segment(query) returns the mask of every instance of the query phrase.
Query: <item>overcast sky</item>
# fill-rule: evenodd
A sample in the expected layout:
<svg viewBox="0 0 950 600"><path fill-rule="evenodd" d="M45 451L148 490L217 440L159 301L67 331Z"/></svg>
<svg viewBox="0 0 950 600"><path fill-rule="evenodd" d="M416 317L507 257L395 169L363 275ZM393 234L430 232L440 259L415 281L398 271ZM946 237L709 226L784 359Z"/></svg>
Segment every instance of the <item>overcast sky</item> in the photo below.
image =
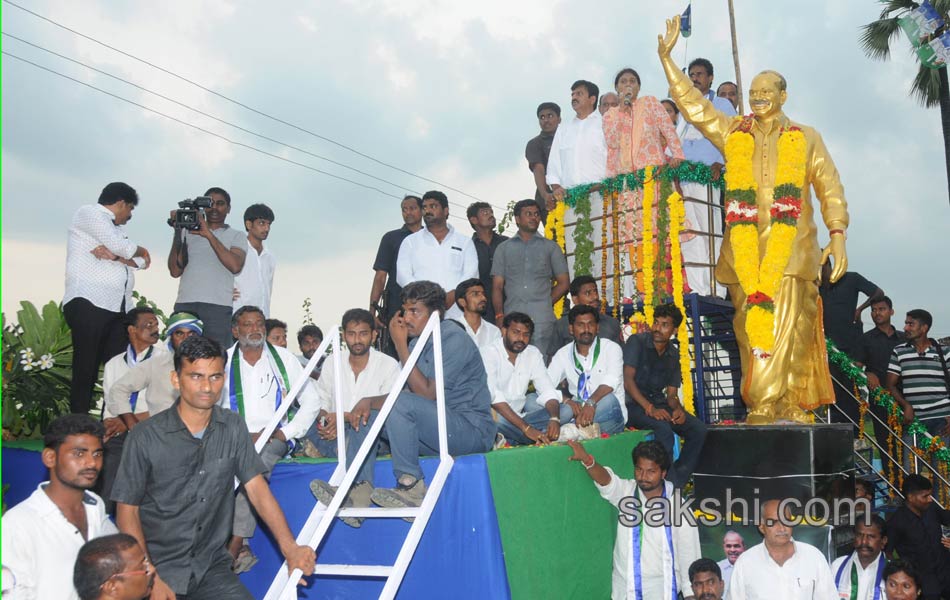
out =
<svg viewBox="0 0 950 600"><path fill-rule="evenodd" d="M28 6L44 16L243 103L438 184L384 166L294 128L283 125L3 3L3 31L128 80L251 131L337 161L387 181L381 182L231 127L5 36L3 50L241 143L378 188L372 191L229 143L6 56L2 60L2 308L11 317L22 299L40 303L62 299L66 230L76 207L95 201L104 184L121 179L138 189L141 201L128 228L130 237L151 251L154 265L138 275L138 290L170 311L178 285L164 268L172 231L164 222L178 201L216 185L232 193L231 225L241 228L241 214L250 203L265 202L277 213L269 244L278 259L272 313L296 328L301 324L303 299L311 297L318 325L335 324L345 308L367 305L374 255L381 234L400 225L399 198L405 192L444 189L453 203L451 223L469 233L463 207L479 197L499 207L532 194L533 183L523 157L524 144L538 129L534 111L540 101L556 100L570 118L569 86L582 77L608 88L618 68L631 65L641 73L643 92L663 98L667 87L656 54L656 37L668 16L683 11L683 1L572 3L548 0L283 2L171 1L159 3L38 1ZM880 286L894 299L899 322L909 308L925 307L935 314L935 333L950 334L950 285L943 247L950 224L938 109L921 109L907 94L916 69L906 41L898 38L891 62L865 59L858 44L859 26L875 19L880 4L872 1L770 3L735 0L744 86L762 69L777 69L789 79L787 115L820 130L842 176L851 215L848 244L850 266ZM694 5L694 32L673 51L681 66L699 55L714 62L716 82L734 79L725 0Z"/></svg>

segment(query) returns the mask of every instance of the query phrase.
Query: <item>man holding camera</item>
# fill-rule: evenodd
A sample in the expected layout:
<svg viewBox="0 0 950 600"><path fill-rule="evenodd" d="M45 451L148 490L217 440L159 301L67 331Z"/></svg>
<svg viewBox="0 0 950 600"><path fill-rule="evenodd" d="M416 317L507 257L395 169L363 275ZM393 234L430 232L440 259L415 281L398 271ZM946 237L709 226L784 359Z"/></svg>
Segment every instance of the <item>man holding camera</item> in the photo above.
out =
<svg viewBox="0 0 950 600"><path fill-rule="evenodd" d="M231 198L223 188L213 187L204 193L210 202L195 199L195 204L208 206L199 209L193 221L175 215L188 208L172 211L170 223L175 229L172 246L168 258L168 269L173 278L181 278L178 295L174 308L175 312L184 311L198 315L204 323L204 335L227 347L232 344L231 321L235 275L241 272L245 261L248 245L247 237L224 222L231 209Z"/></svg>

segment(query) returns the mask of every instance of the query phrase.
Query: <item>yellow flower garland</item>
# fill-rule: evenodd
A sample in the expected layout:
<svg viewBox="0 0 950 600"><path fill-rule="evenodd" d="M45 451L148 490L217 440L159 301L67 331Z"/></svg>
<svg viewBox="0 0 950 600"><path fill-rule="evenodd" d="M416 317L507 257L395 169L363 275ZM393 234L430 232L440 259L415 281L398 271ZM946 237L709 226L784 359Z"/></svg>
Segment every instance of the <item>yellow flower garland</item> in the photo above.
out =
<svg viewBox="0 0 950 600"><path fill-rule="evenodd" d="M566 253L566 244L564 220L566 209L566 204L562 201L558 201L554 209L548 212L547 218L545 222L545 237L556 242L562 251ZM553 307L555 316L558 320L563 315L565 301L563 299Z"/></svg>
<svg viewBox="0 0 950 600"><path fill-rule="evenodd" d="M669 207L671 258L673 297L675 305L685 317L686 313L684 295L682 255L680 241L680 233L685 217L685 206L682 196L674 190L669 197L667 203ZM693 400L694 393L691 375L691 363L689 349L689 338L685 321L678 329L677 333L680 350L680 365L682 380L682 404L686 412L695 415L695 408Z"/></svg>
<svg viewBox="0 0 950 600"><path fill-rule="evenodd" d="M644 284L643 311L646 323L652 327L654 310L653 303L653 298L655 282L654 267L654 256L653 221L655 186L654 178L655 166L646 166L642 194L643 199L641 216L642 222L642 242L641 247L643 276Z"/></svg>
<svg viewBox="0 0 950 600"><path fill-rule="evenodd" d="M607 273L608 259L608 219L610 195L606 191L602 195L602 220L601 224L602 242L601 246L602 250L601 263L601 281L600 292L601 312L605 310L608 300L606 296L608 275Z"/></svg>

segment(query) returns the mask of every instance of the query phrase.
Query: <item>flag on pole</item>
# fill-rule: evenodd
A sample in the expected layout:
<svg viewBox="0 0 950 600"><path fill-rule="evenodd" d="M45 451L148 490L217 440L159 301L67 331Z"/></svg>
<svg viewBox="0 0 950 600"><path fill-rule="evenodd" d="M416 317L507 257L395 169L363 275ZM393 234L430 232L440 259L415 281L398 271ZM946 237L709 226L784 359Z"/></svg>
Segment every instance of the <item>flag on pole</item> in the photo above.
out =
<svg viewBox="0 0 950 600"><path fill-rule="evenodd" d="M682 14L681 17L680 30L681 28L681 34L684 38L688 38L691 34L691 2Z"/></svg>
<svg viewBox="0 0 950 600"><path fill-rule="evenodd" d="M945 24L940 15L928 1L924 0L919 7L907 12L903 16L898 18L898 23L910 40L914 48L917 49L928 44L928 38Z"/></svg>

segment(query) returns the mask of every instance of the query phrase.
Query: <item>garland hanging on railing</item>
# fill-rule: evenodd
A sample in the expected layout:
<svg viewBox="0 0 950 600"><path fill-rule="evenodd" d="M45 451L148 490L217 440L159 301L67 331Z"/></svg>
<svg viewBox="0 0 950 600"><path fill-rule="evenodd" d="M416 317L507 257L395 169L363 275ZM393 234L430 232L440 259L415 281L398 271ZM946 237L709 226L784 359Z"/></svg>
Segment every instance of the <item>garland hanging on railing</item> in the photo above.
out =
<svg viewBox="0 0 950 600"><path fill-rule="evenodd" d="M669 218L670 258L672 274L673 297L674 303L685 319L686 311L685 307L682 256L679 236L685 217L685 206L682 196L674 190L668 199L669 211ZM689 413L695 415L695 409L693 401L693 388L691 374L691 362L689 352L689 342L687 326L685 322L678 328L677 333L680 350L680 364L682 383L683 408Z"/></svg>
<svg viewBox="0 0 950 600"><path fill-rule="evenodd" d="M642 241L641 246L643 282L643 312L647 326L652 326L654 318L654 300L656 287L655 268L653 216L654 212L655 188L654 167L646 167L646 174L643 184L643 193L641 218L642 222Z"/></svg>
<svg viewBox="0 0 950 600"><path fill-rule="evenodd" d="M554 209L548 212L545 223L545 237L554 241L558 245L562 252L566 252L566 244L564 218L566 210L565 203L558 201ZM557 319L560 319L564 311L566 301L566 297L554 305L554 312Z"/></svg>

